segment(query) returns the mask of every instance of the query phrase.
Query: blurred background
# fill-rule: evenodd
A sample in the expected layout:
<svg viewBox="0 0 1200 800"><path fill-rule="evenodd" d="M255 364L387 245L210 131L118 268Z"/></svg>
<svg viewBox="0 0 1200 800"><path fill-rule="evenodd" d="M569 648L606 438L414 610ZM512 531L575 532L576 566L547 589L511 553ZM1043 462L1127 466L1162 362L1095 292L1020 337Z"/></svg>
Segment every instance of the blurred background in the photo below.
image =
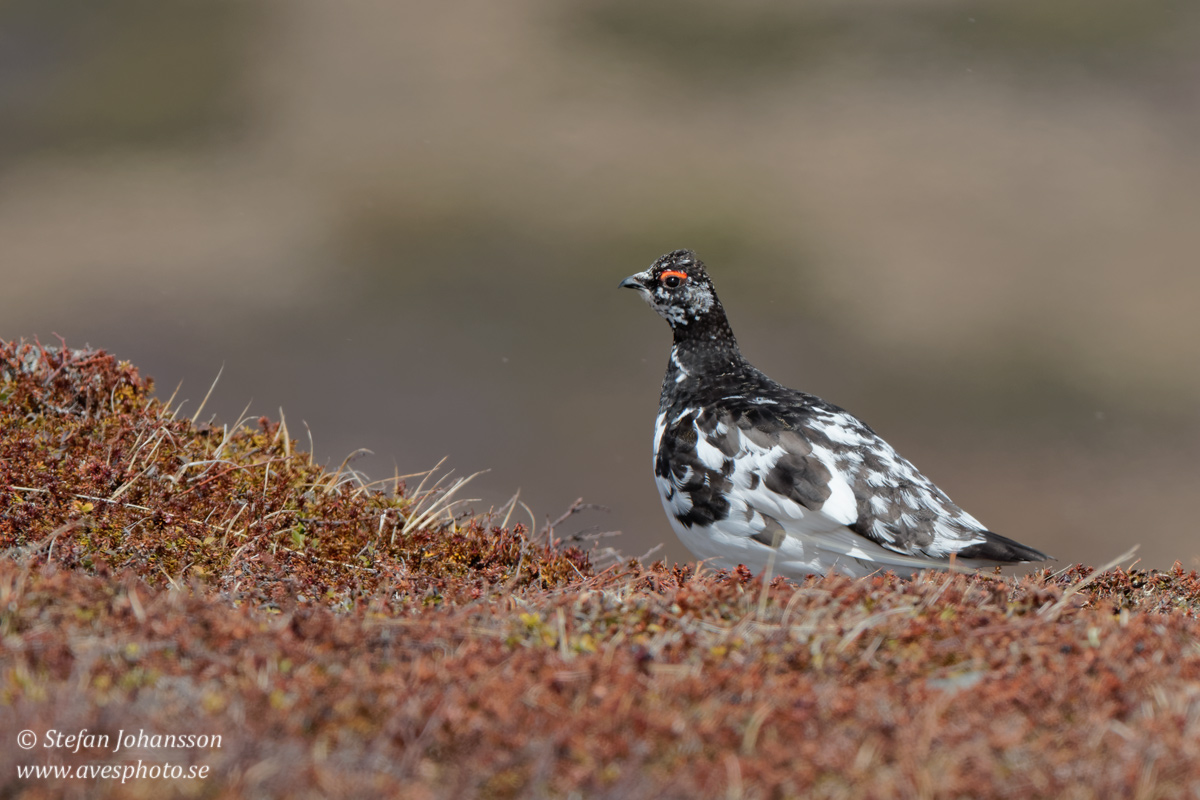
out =
<svg viewBox="0 0 1200 800"><path fill-rule="evenodd" d="M691 247L708 263L747 357L774 378L852 410L991 528L1072 562L1103 563L1138 541L1144 567L1199 566L1200 354L1200 5L1186 0L748 0L409 3L388 0L10 0L0 5L0 338L51 337L107 349L154 377L164 398L179 383L189 416L225 365L207 412L231 423L249 401L251 414L286 415L292 433L334 467L358 447L375 451L353 463L376 479L431 468L443 455L459 475L490 468L464 491L482 511L520 492L540 521L558 516L577 496L612 509L570 519L559 534L599 525L625 554L688 558L667 525L650 474L651 431L670 339L668 327L618 281L671 249Z"/></svg>

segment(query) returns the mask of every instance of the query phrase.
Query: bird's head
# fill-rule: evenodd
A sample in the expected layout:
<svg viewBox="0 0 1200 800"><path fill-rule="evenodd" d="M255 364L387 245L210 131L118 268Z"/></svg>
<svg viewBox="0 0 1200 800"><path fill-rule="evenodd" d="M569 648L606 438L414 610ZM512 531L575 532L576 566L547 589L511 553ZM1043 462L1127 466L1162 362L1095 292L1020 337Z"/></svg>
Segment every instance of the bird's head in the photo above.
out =
<svg viewBox="0 0 1200 800"><path fill-rule="evenodd" d="M702 263L691 250L676 250L657 259L647 270L630 276L621 282L619 286L637 290L652 308L675 329L695 324L712 316L715 311L724 317L712 283Z"/></svg>

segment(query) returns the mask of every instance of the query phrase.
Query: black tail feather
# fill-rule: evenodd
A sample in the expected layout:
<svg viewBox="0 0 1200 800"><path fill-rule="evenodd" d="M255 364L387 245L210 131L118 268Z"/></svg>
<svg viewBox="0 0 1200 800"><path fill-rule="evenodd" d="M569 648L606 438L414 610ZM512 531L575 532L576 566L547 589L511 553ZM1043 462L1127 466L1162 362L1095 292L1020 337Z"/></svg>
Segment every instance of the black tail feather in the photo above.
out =
<svg viewBox="0 0 1200 800"><path fill-rule="evenodd" d="M963 559L976 559L1006 563L1037 562L1052 560L1052 557L1035 549L1003 536L989 531L985 531L986 542L971 545L958 552L957 557Z"/></svg>

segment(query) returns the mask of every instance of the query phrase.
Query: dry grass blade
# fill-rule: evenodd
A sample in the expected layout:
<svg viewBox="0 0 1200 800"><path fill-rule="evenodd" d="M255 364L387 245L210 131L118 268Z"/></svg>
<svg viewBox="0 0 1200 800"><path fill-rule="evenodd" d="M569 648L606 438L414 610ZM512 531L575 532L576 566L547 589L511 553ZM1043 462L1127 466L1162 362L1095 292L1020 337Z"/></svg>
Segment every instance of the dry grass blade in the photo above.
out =
<svg viewBox="0 0 1200 800"><path fill-rule="evenodd" d="M247 420L247 413L253 400L250 400L239 415L235 423L224 428L222 440L212 454L212 459L219 459L224 449L228 447L233 438L243 429L243 425Z"/></svg>
<svg viewBox="0 0 1200 800"><path fill-rule="evenodd" d="M133 486L137 480L145 475L154 465L153 459L163 441L170 437L170 433L164 427L155 432L160 434L154 438L155 443L145 458L147 465L142 471L135 475L117 489L108 499L109 502L114 502ZM134 464L131 461L130 468L134 468Z"/></svg>
<svg viewBox="0 0 1200 800"><path fill-rule="evenodd" d="M39 542L31 546L15 546L0 552L0 556L13 559L19 563L46 549L46 561L52 560L54 544L62 534L67 533L83 526L82 521L75 520L59 526Z"/></svg>
<svg viewBox="0 0 1200 800"><path fill-rule="evenodd" d="M916 612L917 606L906 605L889 609L866 617L857 622L843 637L835 650L840 653L850 646L860 635L872 626L896 614Z"/></svg>
<svg viewBox="0 0 1200 800"><path fill-rule="evenodd" d="M171 406L181 387L183 382L181 378L172 394L162 406L161 416L166 419L174 420L182 405L171 411Z"/></svg>
<svg viewBox="0 0 1200 800"><path fill-rule="evenodd" d="M768 556L767 564L761 576L761 587L756 617L760 621L765 619L766 612L769 595L769 589L773 574L778 549L782 542L783 532L776 531L773 536L771 550Z"/></svg>
<svg viewBox="0 0 1200 800"><path fill-rule="evenodd" d="M217 375L196 411L190 420L192 424L196 423L198 419L216 386L223 372L224 366L223 362Z"/></svg>
<svg viewBox="0 0 1200 800"><path fill-rule="evenodd" d="M452 501L453 496L480 474L484 474L488 470L483 470L464 478L457 479L445 488L441 488L440 483L450 477L450 472L440 479L428 490L416 496L414 504L408 510L408 514L404 524L398 531L401 536L407 536L420 529L442 513L450 514L454 506L466 502L476 502L472 500ZM394 529L390 542L394 545L397 532ZM435 467L426 474L426 481L436 468ZM424 479L418 488L418 493L425 484ZM445 461L444 457L439 465Z"/></svg>
<svg viewBox="0 0 1200 800"><path fill-rule="evenodd" d="M511 515L515 509L520 496L520 489L519 487L510 500L501 507L501 510L508 509L501 524L500 528L507 528Z"/></svg>
<svg viewBox="0 0 1200 800"><path fill-rule="evenodd" d="M1098 569L1094 570L1090 575L1069 587L1058 601L1053 604L1038 610L1038 614L1049 620L1054 619L1065 607L1070 598L1082 589L1108 572L1134 556L1140 545L1135 545L1128 550Z"/></svg>
<svg viewBox="0 0 1200 800"><path fill-rule="evenodd" d="M753 755L759 732L763 724L773 709L771 702L764 702L754 713L747 724L742 740L741 753L745 755Z"/></svg>
<svg viewBox="0 0 1200 800"><path fill-rule="evenodd" d="M290 434L287 425L285 415L282 407L279 408L280 418L278 429L275 437L272 441L273 445L282 440L285 458L289 458L292 456Z"/></svg>
<svg viewBox="0 0 1200 800"><path fill-rule="evenodd" d="M332 475L327 483L324 492L328 494L336 490L343 483L342 478L343 471L349 473L351 480L358 479L361 485L363 484L358 472L352 469L348 469L347 466L352 460L362 455L373 455L374 451L364 448L358 448L346 456L337 469Z"/></svg>
<svg viewBox="0 0 1200 800"><path fill-rule="evenodd" d="M640 563L645 563L654 555L664 548L664 544L660 542L650 548L641 555L633 559Z"/></svg>

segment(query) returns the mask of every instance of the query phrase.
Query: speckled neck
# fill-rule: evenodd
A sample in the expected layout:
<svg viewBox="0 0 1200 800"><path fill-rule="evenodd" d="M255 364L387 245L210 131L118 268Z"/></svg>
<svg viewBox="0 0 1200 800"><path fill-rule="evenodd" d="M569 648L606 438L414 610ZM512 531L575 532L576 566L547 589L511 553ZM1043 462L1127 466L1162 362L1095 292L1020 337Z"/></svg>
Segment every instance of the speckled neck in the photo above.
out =
<svg viewBox="0 0 1200 800"><path fill-rule="evenodd" d="M741 353L721 306L718 301L707 314L684 325L673 326L674 340L662 386L661 404L666 408L701 390L750 368Z"/></svg>

